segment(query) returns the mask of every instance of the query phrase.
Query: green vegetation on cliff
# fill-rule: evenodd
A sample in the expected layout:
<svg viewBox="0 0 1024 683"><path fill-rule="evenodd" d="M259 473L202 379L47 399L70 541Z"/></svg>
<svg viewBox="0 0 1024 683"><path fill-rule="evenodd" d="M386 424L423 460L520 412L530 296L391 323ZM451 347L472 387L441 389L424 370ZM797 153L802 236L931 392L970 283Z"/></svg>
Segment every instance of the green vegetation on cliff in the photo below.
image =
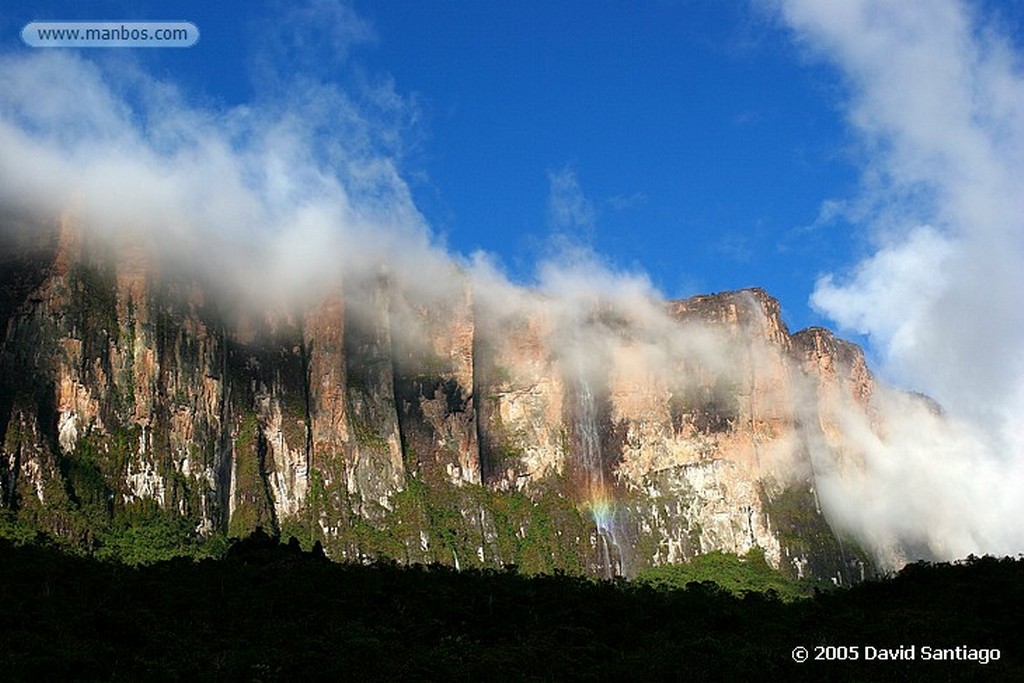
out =
<svg viewBox="0 0 1024 683"><path fill-rule="evenodd" d="M566 497L551 489L532 498L517 491L498 491L476 484L456 485L440 478L429 483L420 475L407 475L404 489L391 496L389 507L375 506L373 514L365 517L328 502L349 495L338 478L326 484L321 473L314 471L305 507L298 516L281 521L281 538L294 536L305 549L320 541L332 557L339 559L395 560L408 563L442 563L463 568L498 568L512 564L527 574L562 572L585 574L592 525ZM357 510L359 501L349 501ZM330 534L323 533L324 526L332 530Z"/></svg>
<svg viewBox="0 0 1024 683"><path fill-rule="evenodd" d="M766 562L763 550L755 548L741 557L716 551L696 556L685 564L662 565L645 569L637 575L636 580L658 588L673 589L684 589L691 583L711 582L723 589L738 596L748 593L772 594L784 600L789 601L813 594L815 588L827 587L824 583L789 579Z"/></svg>
<svg viewBox="0 0 1024 683"><path fill-rule="evenodd" d="M802 557L808 561L808 574L819 577L837 577L847 584L854 583L874 573L874 564L868 555L853 540L836 534L821 512L814 492L809 483L805 486L792 486L776 493L772 493L762 490L760 495L772 527L778 530L779 540L786 555L790 557ZM796 570L784 563L783 570L795 577Z"/></svg>
<svg viewBox="0 0 1024 683"><path fill-rule="evenodd" d="M230 519L227 535L238 538L251 534L256 528L276 530L276 524L273 513L273 505L265 480L265 445L262 441L262 436L255 414L249 414L242 419L234 440L233 454L235 470L234 474L237 492L235 509Z"/></svg>
<svg viewBox="0 0 1024 683"><path fill-rule="evenodd" d="M109 435L93 434L79 439L73 451L58 457L57 464L61 476L45 479L44 504L33 494L19 496L11 507L0 510L0 537L20 544L43 538L67 552L90 555L99 559L116 561L131 565L148 564L177 557L215 557L223 554L227 542L220 533L199 534L199 516L181 499L183 511L163 509L153 498L137 498L125 486L128 463L141 432L137 428L117 430ZM178 471L164 473L171 484L183 476ZM178 486L186 495L187 487Z"/></svg>

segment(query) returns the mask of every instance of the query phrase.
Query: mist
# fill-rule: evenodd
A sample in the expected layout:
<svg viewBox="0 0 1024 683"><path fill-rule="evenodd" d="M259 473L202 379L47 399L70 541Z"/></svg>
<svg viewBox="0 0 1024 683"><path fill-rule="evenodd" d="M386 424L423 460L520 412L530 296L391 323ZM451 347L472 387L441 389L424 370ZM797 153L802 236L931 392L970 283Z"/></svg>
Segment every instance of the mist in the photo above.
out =
<svg viewBox="0 0 1024 683"><path fill-rule="evenodd" d="M867 466L854 478L831 477L822 483L827 505L838 521L874 543L926 547L942 559L974 552L1017 553L1024 550L1021 493L1024 488L1024 440L1019 421L1024 412L1024 200L1024 78L1019 44L976 3L941 1L891 3L868 0L833 2L786 0L777 4L778 16L808 59L834 66L844 89L838 106L857 142L863 173L860 193L828 204L842 207L843 218L870 241L870 254L844 272L822 274L811 298L812 306L845 330L866 336L887 382L932 396L946 411L942 421L919 404L884 395L879 400L892 428L884 438L874 438L851 417L844 428L861 443Z"/></svg>
<svg viewBox="0 0 1024 683"><path fill-rule="evenodd" d="M322 78L268 79L284 89L280 96L233 107L198 107L175 86L129 65L116 68L59 50L0 56L0 205L5 213L50 229L63 221L103 244L146 244L165 270L199 278L229 305L280 310L311 304L341 286L347 297L384 278L395 286L391 314L404 344L423 343L418 311L472 292L474 306L499 327L525 316L544 320L545 340L562 373L573 380L597 381L602 374L662 379L687 364L731 377L735 345L709 326L683 325L665 313L664 297L642 272L619 272L583 246L565 246L539 265L529 288L512 282L488 254L452 254L433 233L411 198L395 123L412 105L387 86L376 86L371 103ZM864 191L845 203L847 215L872 236L873 253L844 273L822 274L810 303L840 327L867 336L888 382L935 397L946 412L941 416L921 401L879 386L873 404L875 422L856 405L840 402L836 427L853 450L852 468L824 443L811 452L816 487L828 518L892 565L918 555L951 559L973 552L1013 553L1022 551L1022 437L1018 416L1024 414L1024 319L1018 296L1024 286L1024 84L1015 47L954 2L920 3L913 10L868 2L819 3L781 2L777 14L809 57L836 65L850 93L841 106L864 144ZM588 228L598 217L570 169L548 173L554 191L549 218L560 227Z"/></svg>
<svg viewBox="0 0 1024 683"><path fill-rule="evenodd" d="M78 226L86 238L150 244L170 268L196 270L226 294L266 306L316 297L343 273L361 278L377 272L387 260L395 272L447 267L447 256L432 244L429 233L391 159L373 153L369 133L324 141L327 120L362 118L362 112L338 89L318 84L288 92L295 110L250 105L216 112L189 106L175 87L135 71L127 78L74 55L50 52L22 57L6 56L0 63L0 144L2 148L0 200L9 211L31 214L51 225L62 217Z"/></svg>

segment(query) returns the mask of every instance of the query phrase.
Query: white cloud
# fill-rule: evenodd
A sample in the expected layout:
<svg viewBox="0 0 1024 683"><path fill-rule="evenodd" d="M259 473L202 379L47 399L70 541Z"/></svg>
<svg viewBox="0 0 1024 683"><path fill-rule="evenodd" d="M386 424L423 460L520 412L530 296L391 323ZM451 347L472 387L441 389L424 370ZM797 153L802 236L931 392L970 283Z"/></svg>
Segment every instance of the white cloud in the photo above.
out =
<svg viewBox="0 0 1024 683"><path fill-rule="evenodd" d="M872 256L857 265L851 278L839 285L832 274L819 278L810 302L816 310L832 317L841 327L868 336L887 352L887 359L898 369L914 355L925 340L920 339L922 323L921 316L948 285L950 260L957 245L929 226L919 226L897 243L882 248Z"/></svg>
<svg viewBox="0 0 1024 683"><path fill-rule="evenodd" d="M779 5L782 17L808 52L837 66L848 89L843 104L851 128L860 135L867 160L862 195L853 202L855 220L870 232L877 251L844 274L820 278L811 303L842 326L867 335L885 362L883 374L933 395L971 436L969 449L929 448L923 426L916 450L905 442L907 455L889 450L889 458L907 457L916 467L875 468L874 496L889 506L892 497L912 495L915 477L940 478L969 493L969 502L960 506L980 549L1012 553L1024 549L1024 536L1014 522L1024 511L1007 492L1020 490L1024 445L1017 425L1024 408L1024 206L1024 84L1020 57L997 27L983 24L977 6L946 0L911 0L897 3L874 0L783 0ZM938 523L933 515L914 516L915 501L903 501L917 526ZM919 494L941 497L949 488L941 486ZM976 477L982 485L973 487L964 478Z"/></svg>
<svg viewBox="0 0 1024 683"><path fill-rule="evenodd" d="M260 38L252 50L256 79L269 80L276 86L297 77L304 78L314 75L326 79L348 61L352 51L359 46L374 42L377 37L372 24L356 13L349 2L341 0L303 0L299 2L268 2L270 12L262 20L258 28Z"/></svg>
<svg viewBox="0 0 1024 683"><path fill-rule="evenodd" d="M37 52L24 56L0 56L0 200L10 210L29 212L52 224L58 214L73 209L85 229L99 235L131 234L158 247L171 264L196 269L236 295L266 300L308 294L341 275L372 271L400 244L415 252L419 270L447 257L431 245L429 234L392 157L382 150L382 127L338 88L328 83L306 84L281 94L281 100L217 111L188 105L172 86L138 73L126 80L73 53Z"/></svg>
<svg viewBox="0 0 1024 683"><path fill-rule="evenodd" d="M566 166L561 171L548 171L549 188L548 207L549 219L554 227L561 229L592 229L596 218L596 211L591 201L584 195L574 170Z"/></svg>

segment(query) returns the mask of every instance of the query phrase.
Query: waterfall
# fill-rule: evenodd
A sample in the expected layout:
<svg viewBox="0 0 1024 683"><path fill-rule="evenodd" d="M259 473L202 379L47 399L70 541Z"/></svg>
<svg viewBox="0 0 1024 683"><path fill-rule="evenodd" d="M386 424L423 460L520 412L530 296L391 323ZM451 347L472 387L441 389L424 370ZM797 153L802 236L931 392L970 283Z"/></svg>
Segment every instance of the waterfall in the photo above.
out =
<svg viewBox="0 0 1024 683"><path fill-rule="evenodd" d="M576 427L578 442L577 462L584 476L586 498L598 532L598 544L604 573L607 579L625 573L624 556L620 544L612 489L606 484L602 455L597 405L592 388L586 378L581 378L578 384L576 410Z"/></svg>

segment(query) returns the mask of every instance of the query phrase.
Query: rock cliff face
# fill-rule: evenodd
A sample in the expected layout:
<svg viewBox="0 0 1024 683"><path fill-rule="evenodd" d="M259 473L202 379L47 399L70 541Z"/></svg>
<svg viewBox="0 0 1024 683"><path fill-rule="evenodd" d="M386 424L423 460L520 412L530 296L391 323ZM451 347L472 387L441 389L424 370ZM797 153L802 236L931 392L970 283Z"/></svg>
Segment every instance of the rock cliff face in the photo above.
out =
<svg viewBox="0 0 1024 683"><path fill-rule="evenodd" d="M195 279L171 270L140 248L91 244L68 222L55 233L21 231L3 244L0 307L0 504L16 519L90 548L101 544L110 530L147 514L172 515L200 535L243 535L258 527L323 544L334 558L393 557L401 561L442 561L460 566L517 564L529 571L565 570L628 575L652 564L676 562L712 550L742 553L757 547L783 571L849 581L860 576L865 560L831 530L815 496L812 450L853 468L858 455L835 426L848 409L872 417L873 380L859 349L816 327L790 335L775 300L761 290L736 291L659 304L654 323L639 324L628 309L596 302L570 325L542 300L510 312L479 304L469 281L453 270L451 294L425 302L394 284L383 268L377 278L338 282L313 304L281 312L255 311L214 300Z"/></svg>

